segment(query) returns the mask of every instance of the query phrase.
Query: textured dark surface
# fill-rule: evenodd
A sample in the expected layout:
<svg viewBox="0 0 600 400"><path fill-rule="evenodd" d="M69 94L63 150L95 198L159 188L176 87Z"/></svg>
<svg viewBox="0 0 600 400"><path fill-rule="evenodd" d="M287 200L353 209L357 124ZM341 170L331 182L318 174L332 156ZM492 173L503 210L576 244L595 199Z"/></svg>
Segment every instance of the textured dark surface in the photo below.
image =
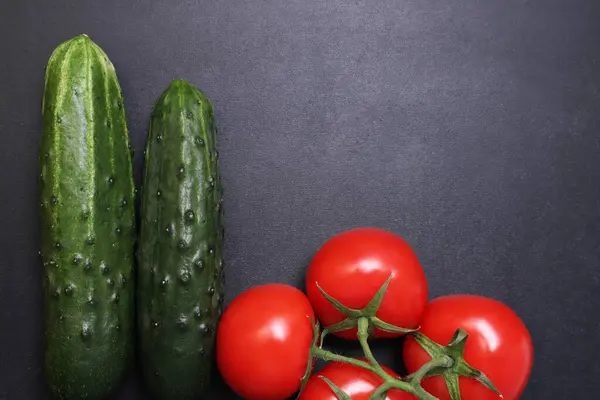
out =
<svg viewBox="0 0 600 400"><path fill-rule="evenodd" d="M37 214L37 151L44 64L57 44L80 33L88 33L108 54L116 67L125 98L133 145L138 150L134 162L139 183L143 150L152 104L173 78L184 77L205 91L215 105L225 197L227 301L250 285L273 281L302 285L303 270L316 248L329 236L351 227L369 225L390 229L404 236L414 247L428 274L432 296L465 291L496 297L514 308L530 328L536 347L535 367L524 399L581 399L597 393L599 386L600 255L598 251L600 215L600 45L600 2L593 0L419 0L159 1L0 0L0 185L2 189L0 279L0 399L43 399L42 354L42 270L37 254L40 242ZM142 398L133 374L116 399ZM398 358L392 342L378 350L391 367ZM228 393L214 398L235 398Z"/></svg>

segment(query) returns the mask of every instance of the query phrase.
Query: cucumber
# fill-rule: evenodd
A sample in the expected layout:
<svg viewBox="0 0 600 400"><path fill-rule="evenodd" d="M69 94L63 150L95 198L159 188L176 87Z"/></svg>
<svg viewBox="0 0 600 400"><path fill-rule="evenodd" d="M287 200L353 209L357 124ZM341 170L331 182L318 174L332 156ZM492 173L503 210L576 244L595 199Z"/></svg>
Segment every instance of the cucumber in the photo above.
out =
<svg viewBox="0 0 600 400"><path fill-rule="evenodd" d="M132 285L134 256L134 187L128 133L121 91L113 66L104 52L88 36L80 35L55 48L46 67L42 114L42 136L40 144L41 254L44 271L45 376L52 396L59 399L105 399L117 386L133 359L134 320L134 289Z"/></svg>
<svg viewBox="0 0 600 400"><path fill-rule="evenodd" d="M147 141L141 203L141 228L138 255L138 330L142 369L145 383L154 397L160 399L195 399L207 391L214 368L216 327L221 313L223 298L223 253L222 191L217 158L216 130L211 102L202 92L184 80L174 80L157 101L152 113Z"/></svg>

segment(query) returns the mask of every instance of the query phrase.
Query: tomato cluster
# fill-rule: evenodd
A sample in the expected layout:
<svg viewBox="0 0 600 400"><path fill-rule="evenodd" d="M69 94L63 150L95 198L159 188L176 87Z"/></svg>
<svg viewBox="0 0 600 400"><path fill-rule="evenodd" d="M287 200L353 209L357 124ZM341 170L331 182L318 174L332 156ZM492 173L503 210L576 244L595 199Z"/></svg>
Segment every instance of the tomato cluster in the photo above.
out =
<svg viewBox="0 0 600 400"><path fill-rule="evenodd" d="M217 359L220 372L225 381L234 391L247 400L283 400L295 394L306 383L300 395L300 400L332 400L340 398L335 389L342 391L344 398L367 400L384 382L381 376L401 380L396 374L384 367L377 369L360 367L374 364L348 359L352 363L332 362L305 382L313 367L315 354L328 354L318 344L314 322L319 321L333 333L343 338L356 340L359 336L356 321L363 318L363 329L368 321L369 338L402 336L407 330L417 330L416 334L409 334L399 351L410 377L436 360L447 360L446 374L432 373L417 384L438 399L486 400L498 398L491 384L508 400L518 400L527 382L532 365L533 349L529 332L517 315L503 303L484 297L471 295L454 295L441 297L428 302L428 288L425 274L414 251L402 238L388 231L372 228L360 228L341 233L327 241L315 254L306 273L306 294L291 286L280 284L266 284L249 289L234 299L224 311L217 334ZM400 390L387 390L383 393L390 400L422 398ZM445 347L459 328L466 333L463 339ZM374 304L378 291L383 295ZM338 360L332 355L321 358Z"/></svg>

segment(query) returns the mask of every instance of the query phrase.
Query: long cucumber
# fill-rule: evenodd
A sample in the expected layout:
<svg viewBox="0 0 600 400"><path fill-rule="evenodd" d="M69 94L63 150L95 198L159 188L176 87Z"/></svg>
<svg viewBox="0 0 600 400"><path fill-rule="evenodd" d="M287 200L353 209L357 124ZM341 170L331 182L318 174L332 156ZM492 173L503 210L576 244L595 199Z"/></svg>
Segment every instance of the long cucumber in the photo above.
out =
<svg viewBox="0 0 600 400"><path fill-rule="evenodd" d="M161 399L196 399L205 392L210 383L214 365L214 349L216 328L223 299L223 237L221 183L217 159L216 131L212 105L206 95L184 80L175 80L164 92L156 103L152 114L146 148L145 169L142 192L141 226L138 279L138 323L143 373L146 384L155 397Z"/></svg>
<svg viewBox="0 0 600 400"><path fill-rule="evenodd" d="M134 299L133 276L134 252L134 187L128 133L122 95L113 65L103 50L84 34L59 45L49 59L46 70L42 114L42 136L40 148L40 180L42 236L41 255L44 269L45 349L45 373L52 396L61 399L104 399L116 388L133 358Z"/></svg>

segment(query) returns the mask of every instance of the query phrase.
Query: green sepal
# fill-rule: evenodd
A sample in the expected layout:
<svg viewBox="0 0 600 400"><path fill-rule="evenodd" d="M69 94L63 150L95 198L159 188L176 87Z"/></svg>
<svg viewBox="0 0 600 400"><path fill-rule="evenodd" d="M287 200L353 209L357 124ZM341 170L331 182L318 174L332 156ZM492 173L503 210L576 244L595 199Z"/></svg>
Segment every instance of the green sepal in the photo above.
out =
<svg viewBox="0 0 600 400"><path fill-rule="evenodd" d="M371 317L370 320L371 325L383 331L394 333L410 333L415 332L419 329L411 329L399 327L389 324L383 321L377 317Z"/></svg>
<svg viewBox="0 0 600 400"><path fill-rule="evenodd" d="M393 276L391 273L388 278L375 294L373 298L369 302L365 308L361 311L369 315L375 315L379 309L386 293Z"/></svg>
<svg viewBox="0 0 600 400"><path fill-rule="evenodd" d="M451 358L453 362L451 366L447 368L436 368L429 371L423 378L434 376L442 376L445 381L452 400L461 400L459 384L459 378L461 376L475 379L502 398L503 396L488 377L482 372L469 365L464 359L464 354L466 342L468 338L467 332L461 329L457 329L447 346L443 346L435 342L419 332L414 332L413 336L419 344L429 355L433 359L438 359L445 356ZM404 379L409 380L410 376Z"/></svg>
<svg viewBox="0 0 600 400"><path fill-rule="evenodd" d="M337 397L340 400L352 400L350 396L339 388L339 387L332 382L327 378L325 376L319 375L318 377L324 381L331 389Z"/></svg>
<svg viewBox="0 0 600 400"><path fill-rule="evenodd" d="M331 304L336 310L350 318L357 318L361 316L361 310L354 309L347 307L324 291L316 281L317 287L321 293Z"/></svg>
<svg viewBox="0 0 600 400"><path fill-rule="evenodd" d="M321 294L326 298L335 309L347 317L347 318L335 324L326 327L323 331L323 336L329 333L333 333L343 331L357 327L357 322L359 318L367 318L369 322L369 332L376 328L386 332L399 333L411 333L416 331L416 329L412 329L394 326L379 319L376 315L382 303L385 294L392 279L393 275L390 276L377 291L367 305L362 309L355 309L347 307L324 291L317 282L316 285ZM321 346L323 341L321 339Z"/></svg>
<svg viewBox="0 0 600 400"><path fill-rule="evenodd" d="M443 376L445 380L447 387L451 400L461 400L459 381L459 376L451 371L452 370L444 371Z"/></svg>

